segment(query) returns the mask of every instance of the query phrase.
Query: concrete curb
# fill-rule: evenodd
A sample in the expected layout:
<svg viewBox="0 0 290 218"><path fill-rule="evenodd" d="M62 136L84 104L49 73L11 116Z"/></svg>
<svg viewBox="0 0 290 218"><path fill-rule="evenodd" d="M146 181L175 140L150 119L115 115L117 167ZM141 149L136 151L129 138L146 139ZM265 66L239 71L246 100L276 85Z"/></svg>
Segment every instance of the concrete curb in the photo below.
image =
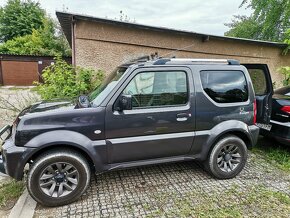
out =
<svg viewBox="0 0 290 218"><path fill-rule="evenodd" d="M32 199L32 198L29 194L26 188L25 190L18 200L17 202L12 209L8 218L21 218L19 217L31 218L33 217L37 202Z"/></svg>

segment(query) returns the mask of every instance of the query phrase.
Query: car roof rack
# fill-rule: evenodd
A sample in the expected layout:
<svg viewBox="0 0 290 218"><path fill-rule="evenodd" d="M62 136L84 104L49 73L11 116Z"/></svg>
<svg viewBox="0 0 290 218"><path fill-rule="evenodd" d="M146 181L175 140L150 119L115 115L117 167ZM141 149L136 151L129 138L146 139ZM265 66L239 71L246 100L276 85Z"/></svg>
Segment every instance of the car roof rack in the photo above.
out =
<svg viewBox="0 0 290 218"><path fill-rule="evenodd" d="M153 62L153 65L157 65L172 64L178 64L182 63L183 64L219 64L236 65L240 65L240 63L238 60L230 59L199 59L181 58L161 58Z"/></svg>

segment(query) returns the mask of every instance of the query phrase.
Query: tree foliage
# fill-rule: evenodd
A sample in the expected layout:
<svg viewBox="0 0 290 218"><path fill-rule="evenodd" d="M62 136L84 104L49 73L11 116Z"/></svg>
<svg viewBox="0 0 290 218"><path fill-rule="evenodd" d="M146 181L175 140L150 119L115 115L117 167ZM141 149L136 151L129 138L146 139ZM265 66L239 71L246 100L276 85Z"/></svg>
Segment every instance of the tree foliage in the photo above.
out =
<svg viewBox="0 0 290 218"><path fill-rule="evenodd" d="M69 56L71 52L70 48L65 38L61 35L56 33L57 25L50 19L44 17L43 21L43 26L38 29L33 29L31 34L23 36L16 37L0 45L0 53L10 54L27 55L45 55L54 56L58 55Z"/></svg>
<svg viewBox="0 0 290 218"><path fill-rule="evenodd" d="M290 85L290 67L286 66L282 67L278 70L284 75L283 84L285 86Z"/></svg>
<svg viewBox="0 0 290 218"><path fill-rule="evenodd" d="M240 7L252 8L253 12L252 15L248 17L244 16L235 16L231 23L225 25L231 28L225 35L229 36L261 40L274 41L284 41L287 36L286 32L290 27L290 0L243 0Z"/></svg>
<svg viewBox="0 0 290 218"><path fill-rule="evenodd" d="M286 31L285 38L284 42L288 44L288 47L285 49L284 54L287 54L289 52L290 48L290 28Z"/></svg>
<svg viewBox="0 0 290 218"><path fill-rule="evenodd" d="M59 57L56 57L55 64L48 67L44 70L42 75L44 83L36 83L36 90L40 95L42 99L48 100L58 98L72 98L78 96L82 94L87 94L95 89L102 81L104 77L104 73L101 71L95 71L91 69L87 69L79 67L75 67L69 64L63 60Z"/></svg>
<svg viewBox="0 0 290 218"><path fill-rule="evenodd" d="M45 11L40 7L39 3L31 0L27 0L23 1L19 0L8 0L6 5L0 9L0 41L5 42L0 45L0 53L24 55L45 55L54 56L56 55L71 56L71 50L58 24L53 19L46 15Z"/></svg>
<svg viewBox="0 0 290 218"><path fill-rule="evenodd" d="M23 1L19 0L8 0L6 5L0 8L0 41L5 42L19 36L24 36L32 33L33 29L38 29L43 26L43 20L45 16L45 10L41 9L38 2L34 2L30 0Z"/></svg>

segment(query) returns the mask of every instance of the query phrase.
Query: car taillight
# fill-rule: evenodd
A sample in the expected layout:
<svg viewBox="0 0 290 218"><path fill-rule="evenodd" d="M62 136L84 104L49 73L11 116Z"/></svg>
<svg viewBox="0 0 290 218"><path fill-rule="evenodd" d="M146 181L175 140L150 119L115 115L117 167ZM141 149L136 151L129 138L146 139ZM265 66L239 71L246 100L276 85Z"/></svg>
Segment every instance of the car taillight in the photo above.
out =
<svg viewBox="0 0 290 218"><path fill-rule="evenodd" d="M257 105L256 100L255 98L253 105L254 116L253 119L253 124L256 124L257 118Z"/></svg>
<svg viewBox="0 0 290 218"><path fill-rule="evenodd" d="M281 111L285 112L289 114L290 114L290 106L283 106L281 109Z"/></svg>

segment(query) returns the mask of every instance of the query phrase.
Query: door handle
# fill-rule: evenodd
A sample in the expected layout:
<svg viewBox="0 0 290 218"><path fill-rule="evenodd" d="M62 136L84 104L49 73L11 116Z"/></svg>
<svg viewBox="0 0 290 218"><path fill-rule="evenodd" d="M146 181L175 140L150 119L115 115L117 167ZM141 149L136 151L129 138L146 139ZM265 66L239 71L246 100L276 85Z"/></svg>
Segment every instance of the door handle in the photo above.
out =
<svg viewBox="0 0 290 218"><path fill-rule="evenodd" d="M180 122L187 121L189 117L190 119L191 115L190 113L180 113L176 115L177 119L176 120Z"/></svg>

